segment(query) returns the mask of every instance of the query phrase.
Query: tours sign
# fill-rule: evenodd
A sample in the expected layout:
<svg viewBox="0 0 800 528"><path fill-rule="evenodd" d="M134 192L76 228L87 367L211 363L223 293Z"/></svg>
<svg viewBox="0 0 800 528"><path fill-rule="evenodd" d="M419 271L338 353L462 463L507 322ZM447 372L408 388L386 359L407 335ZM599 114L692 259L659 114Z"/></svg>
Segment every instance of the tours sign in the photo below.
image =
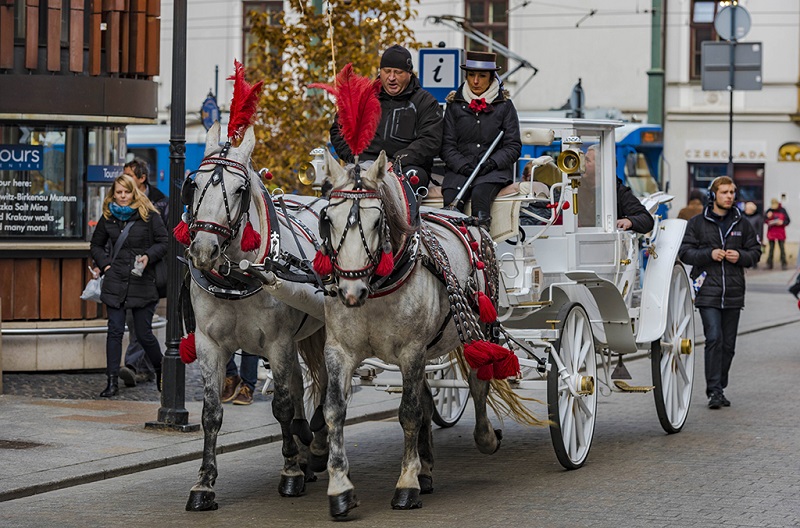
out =
<svg viewBox="0 0 800 528"><path fill-rule="evenodd" d="M43 163L42 147L35 145L0 145L0 170L15 170L19 171L32 170L41 170Z"/></svg>

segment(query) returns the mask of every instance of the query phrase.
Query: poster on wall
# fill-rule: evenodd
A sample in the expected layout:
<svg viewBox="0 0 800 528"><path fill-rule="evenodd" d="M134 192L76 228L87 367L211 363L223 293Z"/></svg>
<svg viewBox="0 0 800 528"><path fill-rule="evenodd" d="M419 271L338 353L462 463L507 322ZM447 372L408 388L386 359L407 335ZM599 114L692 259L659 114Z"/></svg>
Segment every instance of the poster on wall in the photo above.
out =
<svg viewBox="0 0 800 528"><path fill-rule="evenodd" d="M0 145L0 238L11 237L51 237L74 236L74 219L78 217L79 196L64 192L64 152L55 148L46 148L40 145Z"/></svg>

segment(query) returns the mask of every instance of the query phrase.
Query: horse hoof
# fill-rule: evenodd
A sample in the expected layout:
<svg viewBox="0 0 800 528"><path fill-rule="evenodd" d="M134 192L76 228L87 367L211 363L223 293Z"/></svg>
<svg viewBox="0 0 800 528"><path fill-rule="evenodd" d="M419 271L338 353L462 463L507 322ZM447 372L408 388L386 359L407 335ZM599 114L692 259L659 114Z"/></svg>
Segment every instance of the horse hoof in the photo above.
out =
<svg viewBox="0 0 800 528"><path fill-rule="evenodd" d="M419 497L420 493L420 490L415 488L397 488L395 491L391 504L393 509L400 510L408 510L422 507L422 502Z"/></svg>
<svg viewBox="0 0 800 528"><path fill-rule="evenodd" d="M308 467L311 471L316 472L322 472L327 471L328 453L324 455L316 455L312 453L308 459Z"/></svg>
<svg viewBox="0 0 800 528"><path fill-rule="evenodd" d="M319 432L326 426L324 417L323 406L319 405L315 410L310 422L310 428L312 432Z"/></svg>
<svg viewBox="0 0 800 528"><path fill-rule="evenodd" d="M305 475L296 475L290 476L282 475L280 481L278 490L280 495L284 497L297 497L302 495L305 490Z"/></svg>
<svg viewBox="0 0 800 528"><path fill-rule="evenodd" d="M420 494L431 494L434 490L432 481L432 477L428 475L418 475L418 481L420 485Z"/></svg>
<svg viewBox="0 0 800 528"><path fill-rule="evenodd" d="M313 439L313 434L306 419L293 419L290 425L290 433L297 436L301 443L309 447Z"/></svg>
<svg viewBox="0 0 800 528"><path fill-rule="evenodd" d="M494 452L496 453L500 448L502 442L503 434L501 429L495 429L494 432L497 439L497 446Z"/></svg>
<svg viewBox="0 0 800 528"><path fill-rule="evenodd" d="M215 492L211 491L191 491L190 496L185 507L186 511L213 511L218 509L218 505L215 501Z"/></svg>
<svg viewBox="0 0 800 528"><path fill-rule="evenodd" d="M359 503L352 489L335 496L329 496L329 501L330 515L335 519L340 519L346 517L351 510L357 507Z"/></svg>
<svg viewBox="0 0 800 528"><path fill-rule="evenodd" d="M300 464L300 468L304 473L304 478L306 483L313 482L317 482L318 478L314 472L308 468L307 464Z"/></svg>

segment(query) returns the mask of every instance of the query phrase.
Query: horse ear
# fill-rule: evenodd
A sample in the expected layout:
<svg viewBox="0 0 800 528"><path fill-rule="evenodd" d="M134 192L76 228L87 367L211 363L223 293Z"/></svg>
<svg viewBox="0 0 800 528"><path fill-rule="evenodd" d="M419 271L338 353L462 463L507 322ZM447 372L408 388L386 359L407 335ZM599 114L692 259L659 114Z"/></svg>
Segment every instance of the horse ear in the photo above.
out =
<svg viewBox="0 0 800 528"><path fill-rule="evenodd" d="M209 156L213 152L219 150L220 134L220 130L221 126L219 121L216 121L209 130L207 134L205 151L204 156Z"/></svg>
<svg viewBox="0 0 800 528"><path fill-rule="evenodd" d="M247 128L241 143L237 149L240 153L244 154L244 160L249 159L254 149L256 143L256 139L252 125Z"/></svg>
<svg viewBox="0 0 800 528"><path fill-rule="evenodd" d="M343 186L347 181L347 173L343 167L333 158L328 149L325 149L325 173L330 180L330 182L333 186L333 188L337 189Z"/></svg>
<svg viewBox="0 0 800 528"><path fill-rule="evenodd" d="M386 174L387 161L385 151L381 151L378 157L375 161L369 168L363 176L363 179L370 184L369 187L377 189L380 182Z"/></svg>

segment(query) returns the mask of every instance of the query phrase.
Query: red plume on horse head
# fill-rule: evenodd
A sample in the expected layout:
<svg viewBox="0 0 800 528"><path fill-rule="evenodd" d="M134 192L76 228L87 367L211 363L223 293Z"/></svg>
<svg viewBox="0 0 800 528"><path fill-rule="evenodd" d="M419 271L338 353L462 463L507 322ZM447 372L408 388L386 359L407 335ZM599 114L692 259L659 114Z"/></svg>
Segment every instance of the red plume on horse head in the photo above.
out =
<svg viewBox="0 0 800 528"><path fill-rule="evenodd" d="M263 88L263 81L260 81L254 85L250 85L245 79L244 65L234 59L235 73L227 80L234 80L234 86L233 95L230 107L230 117L228 127L228 139L233 143L238 143L243 137L246 130L251 124L258 105L259 97Z"/></svg>
<svg viewBox="0 0 800 528"><path fill-rule="evenodd" d="M322 88L336 97L336 104L338 115L339 125L344 139L355 157L365 150L375 136L381 117L381 108L378 96L381 87L379 79L372 79L354 74L352 64L348 63L337 75L334 86L321 83L312 83L309 88Z"/></svg>

